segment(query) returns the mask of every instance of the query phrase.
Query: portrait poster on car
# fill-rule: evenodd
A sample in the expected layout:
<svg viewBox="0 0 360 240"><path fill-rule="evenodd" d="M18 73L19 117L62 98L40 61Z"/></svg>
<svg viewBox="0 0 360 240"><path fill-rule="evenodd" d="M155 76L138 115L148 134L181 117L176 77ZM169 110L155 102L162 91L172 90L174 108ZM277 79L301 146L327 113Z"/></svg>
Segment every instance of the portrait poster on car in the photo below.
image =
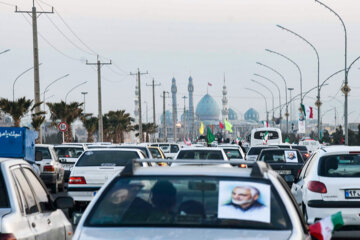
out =
<svg viewBox="0 0 360 240"><path fill-rule="evenodd" d="M261 183L257 183L244 181L219 181L218 219L232 219L263 222L270 223L270 195L271 197L270 185Z"/></svg>
<svg viewBox="0 0 360 240"><path fill-rule="evenodd" d="M285 151L286 162L291 163L298 163L298 161L296 151Z"/></svg>

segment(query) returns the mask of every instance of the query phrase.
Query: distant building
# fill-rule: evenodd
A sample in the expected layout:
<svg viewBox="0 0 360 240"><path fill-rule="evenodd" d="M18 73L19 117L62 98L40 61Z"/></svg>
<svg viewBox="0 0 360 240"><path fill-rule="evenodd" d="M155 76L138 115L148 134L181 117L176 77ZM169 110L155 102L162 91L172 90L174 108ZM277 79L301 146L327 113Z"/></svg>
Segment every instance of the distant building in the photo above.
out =
<svg viewBox="0 0 360 240"><path fill-rule="evenodd" d="M259 120L259 114L255 109L251 108L250 109L246 111L244 115L244 119L247 121L251 121L258 122Z"/></svg>

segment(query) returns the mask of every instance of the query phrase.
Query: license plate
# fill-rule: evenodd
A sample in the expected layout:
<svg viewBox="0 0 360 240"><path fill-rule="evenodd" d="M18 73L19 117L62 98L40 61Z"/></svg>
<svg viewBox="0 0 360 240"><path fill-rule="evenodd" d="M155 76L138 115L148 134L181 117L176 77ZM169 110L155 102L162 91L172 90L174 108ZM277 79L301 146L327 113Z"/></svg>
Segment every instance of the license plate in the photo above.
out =
<svg viewBox="0 0 360 240"><path fill-rule="evenodd" d="M291 174L291 170L275 170L277 173L282 175Z"/></svg>
<svg viewBox="0 0 360 240"><path fill-rule="evenodd" d="M345 190L345 198L348 199L360 199L360 189L353 189L349 190Z"/></svg>
<svg viewBox="0 0 360 240"><path fill-rule="evenodd" d="M62 164L63 168L67 170L68 170L73 167L73 164Z"/></svg>

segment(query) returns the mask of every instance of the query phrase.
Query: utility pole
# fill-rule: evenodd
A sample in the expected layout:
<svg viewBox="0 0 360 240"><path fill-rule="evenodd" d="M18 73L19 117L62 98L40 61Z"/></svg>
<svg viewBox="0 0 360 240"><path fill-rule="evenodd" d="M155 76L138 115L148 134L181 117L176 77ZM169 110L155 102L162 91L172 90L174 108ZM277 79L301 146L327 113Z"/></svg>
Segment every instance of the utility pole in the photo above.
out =
<svg viewBox="0 0 360 240"><path fill-rule="evenodd" d="M183 123L184 133L183 136L185 140L186 130L186 120L187 122L186 113L186 101L187 97L185 96L181 97L184 99L184 108L183 119Z"/></svg>
<svg viewBox="0 0 360 240"><path fill-rule="evenodd" d="M163 99L163 141L166 142L167 142L167 138L166 123L166 106L165 102L166 94L170 94L169 93L168 91L163 91L163 94L161 96Z"/></svg>
<svg viewBox="0 0 360 240"><path fill-rule="evenodd" d="M155 87L160 86L161 86L161 83L157 83L156 85L153 77L152 84L146 84L146 86L150 86L152 87L153 103L153 122L155 126L156 124L156 113L155 108L156 110L155 105Z"/></svg>
<svg viewBox="0 0 360 240"><path fill-rule="evenodd" d="M137 75L138 91L139 95L138 93L139 110L139 130L140 142L142 142L144 141L143 137L142 124L142 119L141 102L141 83L140 76L146 74L148 74L148 72L143 73L142 74L138 68L138 72L136 73L131 73L130 71L130 75Z"/></svg>
<svg viewBox="0 0 360 240"><path fill-rule="evenodd" d="M103 63L99 60L99 56L97 56L97 62L95 63L89 63L86 59L86 65L97 65L98 83L98 123L99 127L98 132L99 137L98 138L99 142L103 142L103 123L102 106L101 87L101 66L104 65L110 65L112 64L111 60L107 63Z"/></svg>
<svg viewBox="0 0 360 240"><path fill-rule="evenodd" d="M54 14L53 7L51 12L37 12L34 0L33 0L33 4L32 11L18 11L17 6L15 6L15 13L27 13L32 19L33 44L33 51L34 73L34 103L36 104L40 103L40 85L39 64L39 57L38 44L37 23L37 18L42 14ZM42 143L42 130L40 127L39 134L39 142ZM35 109L35 113L41 112L40 111L40 105L38 105Z"/></svg>

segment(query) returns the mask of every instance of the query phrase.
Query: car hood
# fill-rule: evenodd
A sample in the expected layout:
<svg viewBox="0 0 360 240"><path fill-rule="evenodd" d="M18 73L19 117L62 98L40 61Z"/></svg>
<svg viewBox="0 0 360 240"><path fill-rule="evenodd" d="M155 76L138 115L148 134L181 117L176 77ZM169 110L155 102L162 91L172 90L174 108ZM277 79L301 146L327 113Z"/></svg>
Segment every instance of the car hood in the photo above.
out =
<svg viewBox="0 0 360 240"><path fill-rule="evenodd" d="M11 212L11 209L9 208L0 208L0 234L2 231L2 219L3 217Z"/></svg>
<svg viewBox="0 0 360 240"><path fill-rule="evenodd" d="M232 240L236 239L249 240L254 240L258 239L267 240L276 240L289 239L291 232L290 230L280 231L254 230L238 229L216 229L194 228L142 228L138 227L134 228L128 227L120 228L88 228L76 229L81 232L75 233L75 239L80 239L95 240L102 239L113 240L117 239L128 240L169 240L167 239L176 240L181 240L185 239L190 240L194 239L195 240Z"/></svg>

